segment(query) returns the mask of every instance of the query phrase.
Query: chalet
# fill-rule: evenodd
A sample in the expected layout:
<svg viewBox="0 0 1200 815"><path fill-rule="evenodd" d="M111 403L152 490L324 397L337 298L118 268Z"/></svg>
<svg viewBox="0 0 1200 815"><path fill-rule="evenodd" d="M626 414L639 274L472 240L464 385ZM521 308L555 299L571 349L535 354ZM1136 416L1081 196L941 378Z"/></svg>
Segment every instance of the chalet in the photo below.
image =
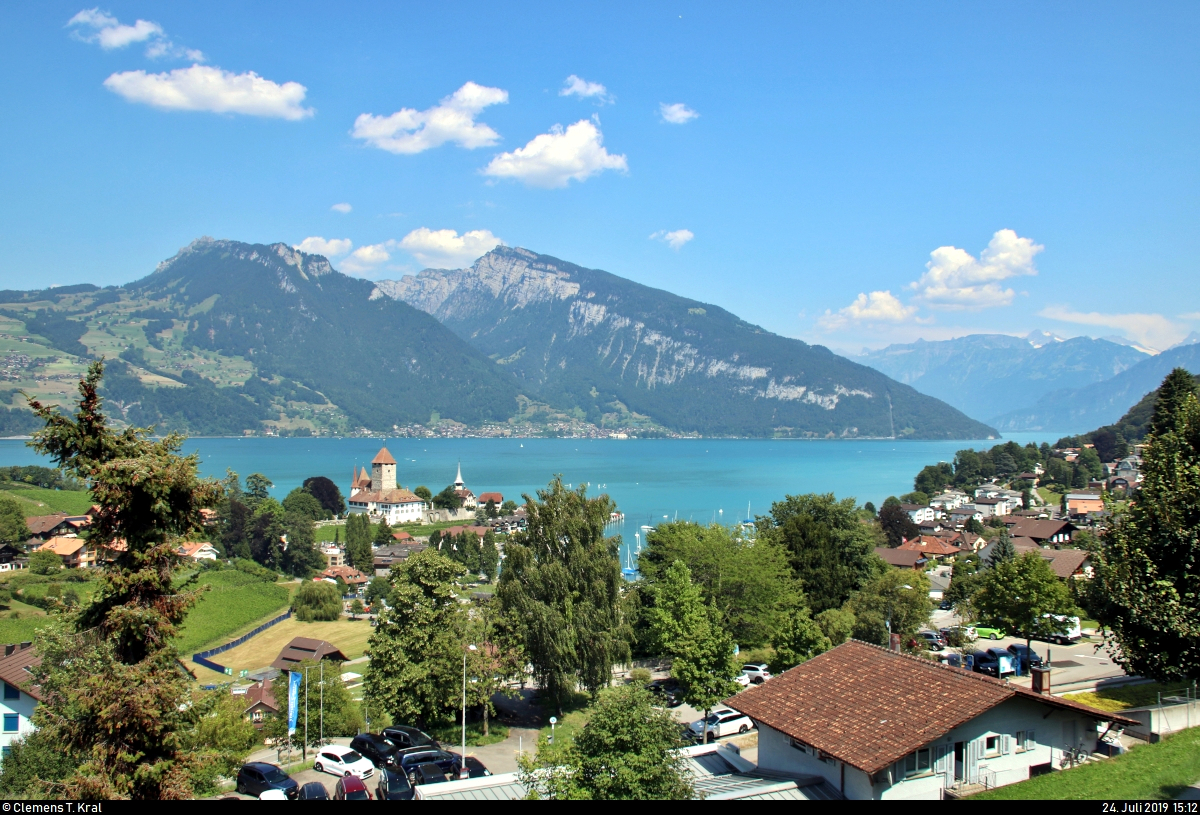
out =
<svg viewBox="0 0 1200 815"><path fill-rule="evenodd" d="M14 739L26 736L35 729L31 721L35 707L41 700L40 689L33 684L31 671L39 665L41 660L36 654L31 642L26 641L19 644L7 644L3 646L3 654L0 658L0 679L3 683L3 699L0 703L0 714L3 718L0 734L0 764L9 753L11 743Z"/></svg>
<svg viewBox="0 0 1200 815"><path fill-rule="evenodd" d="M281 709L273 694L271 680L265 679L260 682L256 682L246 689L244 694L245 702L243 717L254 725L256 729L261 729L265 720L270 717L280 715Z"/></svg>
<svg viewBox="0 0 1200 815"><path fill-rule="evenodd" d="M882 547L875 547L875 553L891 566L902 569L915 570L921 570L928 562L926 557L921 552L896 548Z"/></svg>
<svg viewBox="0 0 1200 815"><path fill-rule="evenodd" d="M298 669L298 665L304 661L317 661L328 660L339 664L347 661L346 655L336 646L326 641L303 637L294 637L270 666L281 671L293 671Z"/></svg>
<svg viewBox="0 0 1200 815"><path fill-rule="evenodd" d="M1069 544L1076 529L1075 525L1069 522L1060 520L1044 520L1016 517L1004 519L1006 526L1013 537L1027 537L1042 546Z"/></svg>
<svg viewBox="0 0 1200 815"><path fill-rule="evenodd" d="M926 535L933 535L943 530L943 524L938 520L921 521L917 526L920 533Z"/></svg>
<svg viewBox="0 0 1200 815"><path fill-rule="evenodd" d="M51 551L60 556L64 568L91 568L94 564L94 555L88 546L85 539L77 537L54 537L37 547L38 551L45 550Z"/></svg>
<svg viewBox="0 0 1200 815"><path fill-rule="evenodd" d="M1075 549L1064 549L1062 550L1041 550L1041 556L1048 561L1052 569L1059 578L1066 580L1073 577L1080 578L1090 578L1094 575L1088 551Z"/></svg>
<svg viewBox="0 0 1200 815"><path fill-rule="evenodd" d="M215 561L219 558L219 554L216 549L210 542L204 541L198 542L186 542L180 545L177 551L180 556L197 562L202 560Z"/></svg>
<svg viewBox="0 0 1200 815"><path fill-rule="evenodd" d="M75 533L75 527L68 521L69 516L65 513L55 513L50 515L26 517L26 524L31 534L31 541L46 542L52 538L66 536Z"/></svg>
<svg viewBox="0 0 1200 815"><path fill-rule="evenodd" d="M426 505L423 500L408 490L397 486L396 475L396 461L385 447L381 449L372 461L372 471L369 482L364 482L362 476L356 477L347 501L348 514L365 514L374 520L385 519L391 524L421 522Z"/></svg>
<svg viewBox="0 0 1200 815"><path fill-rule="evenodd" d="M17 570L27 568L28 564L28 559L22 550L10 543L0 544L0 572Z"/></svg>
<svg viewBox="0 0 1200 815"><path fill-rule="evenodd" d="M1029 689L958 668L851 640L725 702L753 719L758 727L758 771L786 776L818 775L848 800L934 800L1021 781L1051 770L1069 748L1090 755L1097 747L1099 728L1108 723L1131 726L1134 720L1049 695L1049 670L1035 669L1035 689Z"/></svg>

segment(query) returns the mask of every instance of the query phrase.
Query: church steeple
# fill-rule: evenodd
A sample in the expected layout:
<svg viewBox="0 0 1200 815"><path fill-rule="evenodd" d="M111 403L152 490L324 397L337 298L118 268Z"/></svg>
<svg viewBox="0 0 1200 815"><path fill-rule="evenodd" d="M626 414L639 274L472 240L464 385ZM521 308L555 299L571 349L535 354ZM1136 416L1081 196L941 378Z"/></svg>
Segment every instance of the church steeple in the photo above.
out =
<svg viewBox="0 0 1200 815"><path fill-rule="evenodd" d="M462 477L461 470L461 462L459 462L457 472L456 478L453 485L456 490L460 490L465 488L465 484Z"/></svg>

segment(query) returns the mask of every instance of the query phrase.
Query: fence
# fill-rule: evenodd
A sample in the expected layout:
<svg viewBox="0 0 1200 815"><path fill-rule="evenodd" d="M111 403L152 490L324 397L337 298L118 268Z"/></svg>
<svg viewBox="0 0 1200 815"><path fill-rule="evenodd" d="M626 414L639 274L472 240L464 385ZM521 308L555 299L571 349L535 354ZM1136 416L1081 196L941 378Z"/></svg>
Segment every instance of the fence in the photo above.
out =
<svg viewBox="0 0 1200 815"><path fill-rule="evenodd" d="M289 611L257 627L241 637L215 648L193 654L192 661L197 664L223 674L232 675L232 669L209 660L207 658L227 651L240 645L278 623L291 617L293 612Z"/></svg>
<svg viewBox="0 0 1200 815"><path fill-rule="evenodd" d="M1122 715L1138 721L1140 725L1124 729L1127 734L1153 743L1168 734L1200 725L1200 705L1197 698L1197 690L1194 686L1181 688L1176 692L1159 693L1157 704L1134 709L1121 711Z"/></svg>

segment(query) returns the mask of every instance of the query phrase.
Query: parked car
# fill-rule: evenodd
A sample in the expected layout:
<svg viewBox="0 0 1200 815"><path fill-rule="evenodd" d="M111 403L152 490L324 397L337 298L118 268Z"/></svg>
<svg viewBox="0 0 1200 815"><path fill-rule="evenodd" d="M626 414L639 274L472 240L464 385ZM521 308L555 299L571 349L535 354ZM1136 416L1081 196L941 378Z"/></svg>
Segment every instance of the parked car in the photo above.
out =
<svg viewBox="0 0 1200 815"><path fill-rule="evenodd" d="M297 796L298 786L297 782L275 765L263 762L245 763L238 772L236 780L236 788L237 792L257 797L263 792L269 789L276 789L281 790L290 798Z"/></svg>
<svg viewBox="0 0 1200 815"><path fill-rule="evenodd" d="M354 775L348 775L338 779L332 800L372 800L370 793L362 779Z"/></svg>
<svg viewBox="0 0 1200 815"><path fill-rule="evenodd" d="M399 753L396 764L404 772L410 774L413 768L424 763L435 763L447 774L457 776L460 765L460 758L457 754L438 749L413 749Z"/></svg>
<svg viewBox="0 0 1200 815"><path fill-rule="evenodd" d="M407 776L404 772L399 771L389 768L381 768L378 777L378 782L376 793L376 800L413 800L414 792Z"/></svg>
<svg viewBox="0 0 1200 815"><path fill-rule="evenodd" d="M728 708L719 708L711 712L707 719L709 738L714 739L746 732L755 727L751 719L738 711ZM697 738L702 738L705 727L705 719L701 719L691 723L690 728Z"/></svg>
<svg viewBox="0 0 1200 815"><path fill-rule="evenodd" d="M284 801L289 800L288 796L283 790L275 789L267 789L261 793L258 797L259 800L270 801Z"/></svg>
<svg viewBox="0 0 1200 815"><path fill-rule="evenodd" d="M1062 615L1055 615L1045 614L1044 617L1052 617L1058 626L1054 633L1047 637L1047 640L1064 644L1075 643L1081 639L1081 622L1079 617Z"/></svg>
<svg viewBox="0 0 1200 815"><path fill-rule="evenodd" d="M314 781L303 784L300 788L297 796L297 800L328 800L329 796L323 783Z"/></svg>
<svg viewBox="0 0 1200 815"><path fill-rule="evenodd" d="M929 631L919 631L915 638L917 644L923 645L932 651L939 651L944 649L947 644L946 640L937 632Z"/></svg>
<svg viewBox="0 0 1200 815"><path fill-rule="evenodd" d="M395 725L383 729L382 736L391 742L399 749L418 747L441 749L439 742L431 736L418 728L402 725Z"/></svg>
<svg viewBox="0 0 1200 815"><path fill-rule="evenodd" d="M491 771L481 762L475 756L467 756L465 760L465 765L468 772L468 777L475 778L490 776L492 775Z"/></svg>
<svg viewBox="0 0 1200 815"><path fill-rule="evenodd" d="M991 648L985 651L974 651L974 671L1000 678L1015 673L1014 660L1013 656L1006 650L998 648Z"/></svg>
<svg viewBox="0 0 1200 815"><path fill-rule="evenodd" d="M410 781L414 786L419 785L439 783L444 783L448 780L445 773L439 765L431 762L414 765L410 773Z"/></svg>
<svg viewBox="0 0 1200 815"><path fill-rule="evenodd" d="M944 599L939 602L938 608L941 610L951 610L953 607L953 602Z"/></svg>
<svg viewBox="0 0 1200 815"><path fill-rule="evenodd" d="M646 689L661 700L666 707L676 707L682 704L682 689L676 680L672 679L662 679L653 681L646 686Z"/></svg>
<svg viewBox="0 0 1200 815"><path fill-rule="evenodd" d="M378 769L394 762L398 748L382 734L367 734L356 735L350 742L350 747L369 759Z"/></svg>
<svg viewBox="0 0 1200 815"><path fill-rule="evenodd" d="M749 687L751 683L750 677L745 674L739 674L732 678L736 683L743 687Z"/></svg>
<svg viewBox="0 0 1200 815"><path fill-rule="evenodd" d="M1033 667L1041 667L1043 664L1043 659L1035 650L1022 643L1015 643L1008 646L1007 651L1024 664Z"/></svg>
<svg viewBox="0 0 1200 815"><path fill-rule="evenodd" d="M975 627L977 638L983 638L995 640L1008 636L1007 631L1001 627L986 626L977 624Z"/></svg>
<svg viewBox="0 0 1200 815"><path fill-rule="evenodd" d="M961 647L973 641L977 638L977 629L973 626L952 626L939 628L939 633L950 647Z"/></svg>
<svg viewBox="0 0 1200 815"><path fill-rule="evenodd" d="M320 749L314 761L314 770L340 776L354 775L360 778L368 778L374 775L375 768L371 761L355 750L337 745L329 745Z"/></svg>
<svg viewBox="0 0 1200 815"><path fill-rule="evenodd" d="M741 672L748 677L753 684L762 684L763 682L772 678L772 676L766 664L744 664Z"/></svg>

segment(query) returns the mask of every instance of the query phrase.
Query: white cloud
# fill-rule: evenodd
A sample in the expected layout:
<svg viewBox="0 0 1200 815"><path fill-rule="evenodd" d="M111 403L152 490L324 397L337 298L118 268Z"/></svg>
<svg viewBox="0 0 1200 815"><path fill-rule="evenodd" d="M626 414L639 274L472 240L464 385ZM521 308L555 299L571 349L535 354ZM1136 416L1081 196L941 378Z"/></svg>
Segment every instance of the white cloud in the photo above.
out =
<svg viewBox="0 0 1200 815"><path fill-rule="evenodd" d="M603 146L603 135L592 121L582 120L564 129L556 124L549 133L538 135L522 148L495 156L483 171L487 175L499 178L515 178L530 186L548 188L565 187L571 179L582 181L605 170L628 171L628 164L625 155L611 155Z"/></svg>
<svg viewBox="0 0 1200 815"><path fill-rule="evenodd" d="M684 124L700 115L694 110L681 103L660 103L659 113L663 121L672 124Z"/></svg>
<svg viewBox="0 0 1200 815"><path fill-rule="evenodd" d="M918 310L916 306L906 306L888 290L860 294L851 304L835 313L828 310L817 321L819 328L828 331L837 330L851 323L899 323L906 322L913 318Z"/></svg>
<svg viewBox="0 0 1200 815"><path fill-rule="evenodd" d="M232 113L297 120L312 116L314 109L301 106L308 89L295 81L278 84L251 72L236 74L213 67L193 65L189 67L151 75L141 70L112 74L104 83L105 87L128 100L166 109Z"/></svg>
<svg viewBox="0 0 1200 815"><path fill-rule="evenodd" d="M660 230L652 234L648 237L653 240L661 240L665 242L673 249L677 251L685 244L690 241L695 237L691 231L686 229L670 231Z"/></svg>
<svg viewBox="0 0 1200 815"><path fill-rule="evenodd" d="M330 210L345 214L352 211L352 205L348 203L343 202L332 205Z"/></svg>
<svg viewBox="0 0 1200 815"><path fill-rule="evenodd" d="M1200 312L1192 312L1178 315L1180 319L1192 321L1200 320Z"/></svg>
<svg viewBox="0 0 1200 815"><path fill-rule="evenodd" d="M424 226L408 233L398 245L428 267L441 268L456 268L465 267L504 242L488 230L475 230L466 232L460 235L452 229L430 230Z"/></svg>
<svg viewBox="0 0 1200 815"><path fill-rule="evenodd" d="M493 145L499 140L499 135L488 125L476 122L474 118L490 105L508 103L508 92L501 89L482 86L468 81L452 95L441 100L439 104L424 111L405 108L387 117L364 113L357 117L351 135L375 147L397 154L415 154L452 142L469 149Z"/></svg>
<svg viewBox="0 0 1200 815"><path fill-rule="evenodd" d="M364 275L375 271L378 266L390 260L391 256L388 250L395 248L396 243L393 239L382 243L363 246L353 251L349 257L340 264L340 269L343 273Z"/></svg>
<svg viewBox="0 0 1200 815"><path fill-rule="evenodd" d="M321 255L330 258L340 256L350 252L353 242L349 239L327 239L315 236L306 237L301 243L294 246L294 248L305 253Z"/></svg>
<svg viewBox="0 0 1200 815"><path fill-rule="evenodd" d="M1015 294L1011 288L1003 288L999 283L1012 277L1038 274L1032 259L1045 248L1030 239L1019 237L1013 230L1003 229L996 232L978 260L964 250L951 246L943 246L931 252L931 260L926 264L927 272L909 287L917 291L917 298L932 308L949 309L979 309L1010 304Z"/></svg>
<svg viewBox="0 0 1200 815"><path fill-rule="evenodd" d="M186 58L195 62L204 62L204 54L198 50L182 48L170 40L161 26L154 22L139 19L132 25L124 25L115 17L96 8L82 10L69 20L67 25L74 28L75 36L86 42L96 42L104 50L121 49L135 43L148 42L146 56L152 58L171 57Z"/></svg>
<svg viewBox="0 0 1200 815"><path fill-rule="evenodd" d="M584 80L576 75L572 74L565 80L564 87L559 93L560 96L578 96L582 98L595 98L599 104L610 104L615 102L615 97L610 94L604 85Z"/></svg>
<svg viewBox="0 0 1200 815"><path fill-rule="evenodd" d="M1074 324L1096 326L1116 329L1124 333L1126 337L1135 341L1144 346L1159 349L1167 348L1183 339L1188 333L1186 328L1177 324L1160 314L1134 313L1125 313L1107 314L1096 312L1077 312L1066 306L1049 306L1039 312L1039 316Z"/></svg>

